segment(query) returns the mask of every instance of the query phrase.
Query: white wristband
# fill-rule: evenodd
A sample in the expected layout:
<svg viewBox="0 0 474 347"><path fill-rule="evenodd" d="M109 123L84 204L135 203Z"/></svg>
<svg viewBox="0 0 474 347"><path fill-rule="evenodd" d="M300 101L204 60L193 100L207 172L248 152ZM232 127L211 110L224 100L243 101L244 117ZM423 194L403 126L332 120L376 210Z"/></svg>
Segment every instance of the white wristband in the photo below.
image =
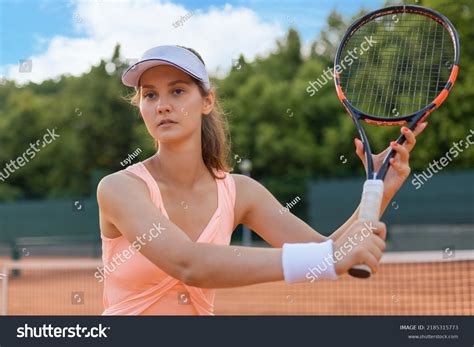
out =
<svg viewBox="0 0 474 347"><path fill-rule="evenodd" d="M284 244L282 250L282 260L285 283L295 283L308 281L312 283L317 279L325 278L328 279L337 279L338 277L334 268L333 251L333 241L330 239L324 242L317 243Z"/></svg>

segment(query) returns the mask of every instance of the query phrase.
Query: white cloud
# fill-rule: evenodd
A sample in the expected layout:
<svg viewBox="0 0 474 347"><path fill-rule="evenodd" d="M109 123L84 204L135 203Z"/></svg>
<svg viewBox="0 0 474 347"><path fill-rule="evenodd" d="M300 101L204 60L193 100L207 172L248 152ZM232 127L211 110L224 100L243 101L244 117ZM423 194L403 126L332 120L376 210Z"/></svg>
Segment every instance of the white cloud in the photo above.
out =
<svg viewBox="0 0 474 347"><path fill-rule="evenodd" d="M202 55L211 74L219 74L230 69L233 58L237 58L241 53L250 61L258 55L265 55L275 47L275 41L284 34L283 28L277 23L264 22L250 9L228 5L190 12L188 8L168 2L164 3L157 0L72 0L75 10L72 21L84 38L71 38L60 36L52 38L43 53L32 56L32 71L28 73L20 73L17 64L2 67L8 79L13 79L21 83L32 81L38 83L46 79L56 77L62 74L68 74L76 76L88 71L91 65L96 64L102 59L109 59L116 44L121 43L121 55L129 59L138 58L147 48L164 44L176 44L194 48ZM182 24L177 27L179 20Z"/></svg>

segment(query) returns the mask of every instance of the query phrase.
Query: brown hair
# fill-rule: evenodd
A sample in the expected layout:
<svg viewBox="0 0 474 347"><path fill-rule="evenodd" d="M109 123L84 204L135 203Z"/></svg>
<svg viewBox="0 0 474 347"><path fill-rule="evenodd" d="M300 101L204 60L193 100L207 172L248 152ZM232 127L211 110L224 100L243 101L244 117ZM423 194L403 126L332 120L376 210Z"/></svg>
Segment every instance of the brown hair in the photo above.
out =
<svg viewBox="0 0 474 347"><path fill-rule="evenodd" d="M214 169L228 172L233 171L228 161L230 150L230 138L228 124L226 116L219 103L216 94L216 98L213 110L202 118L201 137L202 156L205 164L211 175L217 179L222 179L226 176L220 177L216 176ZM136 88L135 94L129 98L131 104L138 107L140 100L140 89ZM191 76L193 80L197 85L202 97L208 96L210 91L206 90L201 82ZM198 57L204 65L202 57L194 50L190 48L179 46L190 51ZM158 149L159 145L155 140L155 148Z"/></svg>

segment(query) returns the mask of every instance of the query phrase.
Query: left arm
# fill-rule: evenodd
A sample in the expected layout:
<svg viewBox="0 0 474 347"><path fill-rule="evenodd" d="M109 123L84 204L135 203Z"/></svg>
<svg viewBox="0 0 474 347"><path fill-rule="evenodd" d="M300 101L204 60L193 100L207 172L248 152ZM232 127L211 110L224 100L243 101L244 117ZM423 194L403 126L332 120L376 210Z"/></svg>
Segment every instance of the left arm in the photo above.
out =
<svg viewBox="0 0 474 347"><path fill-rule="evenodd" d="M246 176L233 174L236 185L237 195L236 195L234 228L241 223L246 225L274 247L280 248L285 243L295 243L322 242L328 239L327 237L319 233L303 221L284 208L272 194L258 182ZM402 146L393 147L397 153L392 162L384 183L385 187L381 210L381 216L393 197L400 188L410 173L409 160L409 153L416 143L415 136L422 132L427 123L421 123L414 132L402 130L407 140ZM358 218L358 207L351 217L340 227L330 235L331 239L335 240L345 233L348 229ZM377 170L389 148L374 157L374 165ZM356 145L356 152L365 165L365 161L362 144L358 139Z"/></svg>
<svg viewBox="0 0 474 347"><path fill-rule="evenodd" d="M272 246L280 249L284 243L293 243L322 242L328 238L319 233L303 221L284 208L278 201L263 185L251 178L242 175L232 174L236 185L236 193L234 229L239 224L244 224L254 231Z"/></svg>

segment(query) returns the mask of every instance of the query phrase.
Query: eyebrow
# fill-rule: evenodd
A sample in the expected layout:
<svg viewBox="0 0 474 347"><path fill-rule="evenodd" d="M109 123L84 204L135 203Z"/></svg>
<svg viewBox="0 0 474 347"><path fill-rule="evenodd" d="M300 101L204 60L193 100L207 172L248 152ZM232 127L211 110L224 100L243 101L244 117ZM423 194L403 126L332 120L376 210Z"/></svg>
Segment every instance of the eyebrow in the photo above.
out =
<svg viewBox="0 0 474 347"><path fill-rule="evenodd" d="M183 83L189 85L190 83L186 81L182 80L176 80L171 82L170 83L169 81L168 86L171 86L179 83ZM143 85L140 87L145 88L156 88L156 86L152 85Z"/></svg>

